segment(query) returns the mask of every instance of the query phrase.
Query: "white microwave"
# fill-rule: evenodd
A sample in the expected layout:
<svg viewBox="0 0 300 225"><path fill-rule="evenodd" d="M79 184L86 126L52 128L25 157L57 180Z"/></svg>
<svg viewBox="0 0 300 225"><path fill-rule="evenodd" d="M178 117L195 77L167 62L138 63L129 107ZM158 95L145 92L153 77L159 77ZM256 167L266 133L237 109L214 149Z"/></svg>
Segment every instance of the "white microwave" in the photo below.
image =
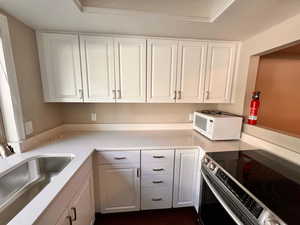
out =
<svg viewBox="0 0 300 225"><path fill-rule="evenodd" d="M243 118L238 116L231 115L225 114L206 114L198 112L194 113L193 125L193 129L197 131L208 138L212 140L236 140L240 139L241 134L242 124Z"/></svg>

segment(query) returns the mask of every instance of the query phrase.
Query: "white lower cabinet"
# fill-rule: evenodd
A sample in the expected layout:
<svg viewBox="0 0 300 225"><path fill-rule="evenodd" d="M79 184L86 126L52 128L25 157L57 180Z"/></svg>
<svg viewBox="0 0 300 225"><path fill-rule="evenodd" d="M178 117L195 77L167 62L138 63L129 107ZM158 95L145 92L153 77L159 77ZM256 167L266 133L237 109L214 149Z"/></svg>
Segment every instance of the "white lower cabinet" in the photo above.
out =
<svg viewBox="0 0 300 225"><path fill-rule="evenodd" d="M118 212L135 211L140 210L140 151L106 151L97 153L95 158L97 166L98 181L96 189L98 193L98 210L102 213L111 213Z"/></svg>
<svg viewBox="0 0 300 225"><path fill-rule="evenodd" d="M140 209L140 186L139 169L139 165L123 165L118 166L99 166L100 174L101 208L102 213L122 212L129 211L136 211Z"/></svg>
<svg viewBox="0 0 300 225"><path fill-rule="evenodd" d="M72 225L91 225L93 221L95 209L95 205L93 199L94 192L92 179L90 177L86 183L82 185L82 190L75 197L72 203L71 204L70 213L73 220Z"/></svg>
<svg viewBox="0 0 300 225"><path fill-rule="evenodd" d="M142 151L141 156L141 167L142 177L141 184L142 182L141 191L141 209L143 210L154 209L171 208L172 206L173 175L174 161L174 150L156 150L152 151Z"/></svg>
<svg viewBox="0 0 300 225"><path fill-rule="evenodd" d="M74 199L69 206L63 213L63 214L59 219L56 225L90 225L94 222L95 212L94 192L92 176L88 176L90 177L83 183L82 188L74 197Z"/></svg>
<svg viewBox="0 0 300 225"><path fill-rule="evenodd" d="M63 212L62 216L61 216L56 224L57 225L68 225L72 224L72 218L69 214L69 210L67 209Z"/></svg>
<svg viewBox="0 0 300 225"><path fill-rule="evenodd" d="M184 150L176 150L175 158L174 179L173 203L173 207L182 207L193 206L195 199L197 187L196 188L197 183L198 157L198 149L192 149L190 150L186 149Z"/></svg>
<svg viewBox="0 0 300 225"><path fill-rule="evenodd" d="M95 161L97 165L98 181L96 185L98 211L102 213L108 213L132 211L170 208L194 206L197 207L199 192L200 179L198 170L199 160L199 153L198 149L184 149L182 150L153 150L131 151L108 151L96 153Z"/></svg>

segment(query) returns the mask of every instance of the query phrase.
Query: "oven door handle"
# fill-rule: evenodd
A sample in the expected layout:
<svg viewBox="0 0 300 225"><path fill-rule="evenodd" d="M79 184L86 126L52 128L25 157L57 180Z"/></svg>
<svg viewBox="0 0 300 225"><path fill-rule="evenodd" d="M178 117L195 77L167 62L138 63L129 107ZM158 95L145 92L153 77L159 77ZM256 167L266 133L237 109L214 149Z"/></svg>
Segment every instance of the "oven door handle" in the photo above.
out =
<svg viewBox="0 0 300 225"><path fill-rule="evenodd" d="M208 186L211 191L217 199L219 202L224 208L232 218L238 225L244 225L244 223L242 223L239 219L232 211L225 202L213 186L207 177L203 172L201 169L201 174L204 180Z"/></svg>

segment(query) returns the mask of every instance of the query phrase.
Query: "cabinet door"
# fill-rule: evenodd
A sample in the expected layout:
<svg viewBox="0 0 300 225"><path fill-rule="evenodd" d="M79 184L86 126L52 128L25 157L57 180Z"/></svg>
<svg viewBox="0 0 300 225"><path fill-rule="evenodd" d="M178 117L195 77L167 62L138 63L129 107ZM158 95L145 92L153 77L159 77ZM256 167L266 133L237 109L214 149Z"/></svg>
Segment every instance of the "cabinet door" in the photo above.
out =
<svg viewBox="0 0 300 225"><path fill-rule="evenodd" d="M73 222L71 223L74 225L90 225L93 223L95 216L95 204L94 197L93 180L91 175L84 184L80 187L81 189L78 194L77 193L74 200L71 204L70 209L70 214L72 218Z"/></svg>
<svg viewBox="0 0 300 225"><path fill-rule="evenodd" d="M160 103L167 102L175 102L176 81L177 61L178 41L170 40L152 39L148 40L147 51L147 101Z"/></svg>
<svg viewBox="0 0 300 225"><path fill-rule="evenodd" d="M67 211L66 209L60 217L58 221L55 225L68 225L72 224L71 220L72 220L71 216L69 215L69 211L67 208Z"/></svg>
<svg viewBox="0 0 300 225"><path fill-rule="evenodd" d="M230 102L232 82L233 78L235 65L236 55L236 50L237 48L236 43L220 42L211 42L208 46L208 50L207 69L205 87L205 93L204 102L209 103L225 103Z"/></svg>
<svg viewBox="0 0 300 225"><path fill-rule="evenodd" d="M45 102L82 102L82 82L81 77L80 56L78 34L64 34L42 33L38 33L37 36L41 69L44 96Z"/></svg>
<svg viewBox="0 0 300 225"><path fill-rule="evenodd" d="M115 52L115 69L116 73L117 95L117 102L146 102L146 39L124 38L119 38L114 40Z"/></svg>
<svg viewBox="0 0 300 225"><path fill-rule="evenodd" d="M199 103L203 102L204 85L206 56L207 56L207 42L186 41L182 41L179 43L178 64L177 89L178 90L176 102L183 103Z"/></svg>
<svg viewBox="0 0 300 225"><path fill-rule="evenodd" d="M103 166L99 166L100 179L99 180L100 184L99 185L100 189L101 213L123 212L128 211L136 211L140 209L140 186L139 165L138 165Z"/></svg>
<svg viewBox="0 0 300 225"><path fill-rule="evenodd" d="M115 83L114 62L113 39L108 37L92 36L80 36L81 44L82 66L83 75L84 93L84 98L85 102L115 102Z"/></svg>
<svg viewBox="0 0 300 225"><path fill-rule="evenodd" d="M193 206L195 192L196 188L197 179L198 162L197 160L198 150L194 149L190 150L186 149L187 150L176 150L175 157L174 183L173 203L173 207L182 207Z"/></svg>

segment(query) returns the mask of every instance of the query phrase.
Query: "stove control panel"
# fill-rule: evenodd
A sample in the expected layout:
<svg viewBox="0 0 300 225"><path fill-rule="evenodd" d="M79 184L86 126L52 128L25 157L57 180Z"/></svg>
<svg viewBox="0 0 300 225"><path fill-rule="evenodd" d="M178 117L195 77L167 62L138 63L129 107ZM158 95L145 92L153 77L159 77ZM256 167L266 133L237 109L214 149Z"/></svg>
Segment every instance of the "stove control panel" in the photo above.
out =
<svg viewBox="0 0 300 225"><path fill-rule="evenodd" d="M220 169L218 169L216 173L216 175L223 184L233 193L235 197L239 199L239 200L251 213L253 215L257 218L258 218L263 210L263 207L259 204L250 196L237 184L224 172Z"/></svg>

